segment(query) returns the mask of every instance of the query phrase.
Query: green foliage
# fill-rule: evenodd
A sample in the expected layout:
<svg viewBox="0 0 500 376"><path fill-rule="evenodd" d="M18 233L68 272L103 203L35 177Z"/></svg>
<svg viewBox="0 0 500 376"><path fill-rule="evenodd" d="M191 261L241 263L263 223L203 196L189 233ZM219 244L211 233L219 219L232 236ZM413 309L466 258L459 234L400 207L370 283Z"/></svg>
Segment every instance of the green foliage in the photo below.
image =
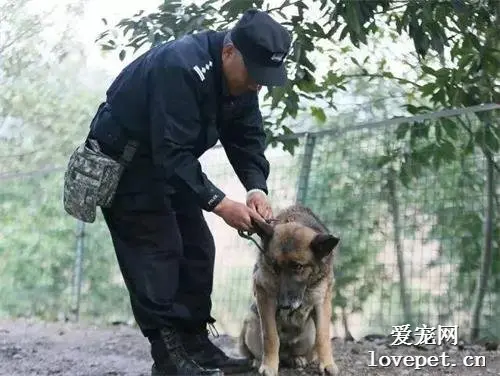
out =
<svg viewBox="0 0 500 376"><path fill-rule="evenodd" d="M61 203L61 189L62 173L54 173L44 177L31 178L11 184L1 184L0 189L0 215L2 219L2 230L0 234L0 256L3 261L0 267L0 313L16 317L28 317L35 316L50 320L54 320L68 315L74 305L73 285L76 241L76 221L65 213ZM97 223L87 226L84 238L82 301L85 302L80 315L102 320L117 318L124 319L123 315L129 311L127 296L117 267L113 250L102 219L99 215Z"/></svg>
<svg viewBox="0 0 500 376"><path fill-rule="evenodd" d="M87 132L89 124L98 103L104 74L96 71L87 76L84 68L86 56L80 53L81 47L68 29L60 35L61 39L48 42L42 36L44 32L51 31L51 25L43 13L32 12L30 0L10 1L0 4L1 34L0 82L3 89L0 93L0 217L2 221L0 238L0 314L14 316L36 316L51 320L69 314L73 304L72 290L74 271L76 222L64 212L62 204L62 172L30 176L33 170L64 166L70 153ZM102 226L92 226L84 258L84 283L82 296L86 301L82 314L107 317L108 314L123 315L126 300L123 285L110 278L118 273L109 239ZM27 174L28 178L7 180L7 176L16 173ZM74 14L68 13L68 24Z"/></svg>
<svg viewBox="0 0 500 376"><path fill-rule="evenodd" d="M478 204L485 197L484 184L485 175L483 147L470 148L474 135L486 128L480 119L485 116L466 115L403 123L380 130L355 132L356 127L350 126L360 114L356 112L343 124L333 120L338 132L317 140L305 203L310 206L326 219L330 229L341 236L342 244L337 260L337 296L333 306L346 308L351 314L363 310L365 317L383 330L387 330L397 322L408 322L404 314L392 306L403 306L400 291L398 269L380 261L383 248L396 248L394 233L396 227L400 228L405 258L412 257L407 247L410 241L429 246L435 241L439 245L438 256L417 272L418 267L406 258L407 279L418 273L440 273L440 284L437 280L430 291L419 287L418 282L408 282L406 293L410 296L412 320L466 325L457 315L470 310L476 289L481 256L483 248L484 204ZM371 118L394 112L394 103L379 101L382 94L393 91L388 82L368 91L364 84L347 89L356 94L353 100L367 96L377 107L371 106ZM491 266L491 275L487 289L487 301L494 301L500 292L497 281L499 263L495 261ZM427 105L405 105L406 110L416 115L429 110ZM494 314L486 306L483 315L483 333L488 323L494 323ZM402 184L395 184L395 197L391 197L389 182L394 171ZM397 200L399 222L391 208L391 200ZM499 119L498 112L488 111L487 118ZM493 253L498 253L499 244L494 240ZM496 220L493 234L498 234L500 227ZM445 274L448 269L454 270L450 275ZM497 197L496 212L500 209Z"/></svg>
<svg viewBox="0 0 500 376"><path fill-rule="evenodd" d="M51 43L45 41L41 35L44 30L50 29L50 23L43 21L43 14L31 14L27 9L32 3L28 0L10 1L0 7L0 14L6 14L5 27L10 32L0 46L2 57L0 61L0 82L3 89L0 93L0 140L2 144L0 173L10 173L41 168L50 167L63 162L75 144L75 140L81 139L86 132L99 95L96 87L87 87L89 78L79 73L77 67L86 57L81 54L79 46L74 44L74 37L67 34L61 35L61 39ZM102 77L102 72L93 72L97 81Z"/></svg>
<svg viewBox="0 0 500 376"><path fill-rule="evenodd" d="M320 51L334 63L338 54L347 55L353 50L345 47L346 37L356 49L365 48L371 37L381 37L384 28L389 27L402 37L409 37L421 64L420 83L395 77L391 71L382 70L372 75L366 67L374 59L368 58L361 64L351 55L351 59L360 69L359 77L382 77L413 85L422 97L430 99L435 107L460 106L499 101L498 85L494 78L499 76L499 54L497 21L499 9L498 3L494 0L473 3L460 0L448 2L413 1L405 3L387 0L361 1L343 0L300 1L286 0L273 9L266 1L221 1L208 0L200 5L183 6L180 1L165 1L156 12L146 14L142 11L130 18L121 20L114 28L107 29L97 38L107 50L118 50L122 59L128 48L136 51L142 47L147 47L207 28L219 30L230 27L247 8L256 7L266 10L288 27L293 36L293 48L287 63L292 76L285 88L274 88L264 96L266 100L271 99L271 113L278 113L272 117L273 123L280 124L287 118L295 118L301 110L298 103L316 98L328 99L339 89L343 90L350 75L345 65L333 65L323 78L318 76L311 56ZM311 112L320 120L324 117L313 103ZM432 68L437 58L447 64L439 69ZM118 42L120 34L124 41ZM338 44L344 46L339 52Z"/></svg>
<svg viewBox="0 0 500 376"><path fill-rule="evenodd" d="M338 132L317 142L306 201L342 239L337 268L338 297L333 303L352 314L371 307L369 314L381 323L394 324L395 317L403 317L402 309L388 315L393 304L402 305L397 269L384 264L380 254L395 247L394 226L401 228L403 242L419 236L424 244L437 242L439 251L423 272L456 266L448 277L442 277L447 289L417 292L409 287L413 319L418 320L435 311L440 323L457 324L454 315L469 311L477 285L481 255L485 248L484 239L485 156L492 156L497 166L500 141L499 113L490 111L469 115L403 123L384 132L362 129L346 132L346 128L367 119L424 114L438 109L500 102L498 86L499 65L498 19L499 3L491 0L479 2L385 1L286 0L272 9L264 0L221 1L209 0L200 5L181 6L181 1L165 1L155 13L140 12L105 31L98 38L104 50L115 51L121 59L168 40L207 28L220 30L231 26L248 6L262 7L284 22L293 35L293 48L288 64L291 79L285 88L274 88L264 95L265 125L270 147L280 145L293 154L300 142L292 137L300 116L316 121L318 128L335 128ZM84 87L78 64L85 57L78 54L71 37L65 34L56 45L48 45L38 37L46 26L43 15L31 16L26 1L10 1L0 6L2 42L0 110L1 174L65 164L69 152L86 132L104 79L93 77L101 86ZM71 309L76 223L61 210L61 173L0 185L0 215L3 220L0 232L0 313L19 316L35 315L52 319ZM86 227L82 297L82 316L107 319L131 317L126 294L105 225L100 217L97 223ZM494 257L486 288L488 293L482 317L486 325L498 328L498 302L500 291L500 261ZM402 58L405 72L397 74L390 62L398 57L375 53L390 39L414 45L409 57ZM334 101L349 93L370 103L353 109L352 115ZM500 229L496 219L492 236L494 254L498 254ZM316 66L319 54L331 64L323 75ZM237 269L229 277L239 279L244 271ZM495 193L495 213L499 213L498 193ZM400 206L396 214L390 204L396 202ZM402 247L406 257L412 252ZM337 107L345 111L340 117Z"/></svg>
<svg viewBox="0 0 500 376"><path fill-rule="evenodd" d="M333 137L327 136L318 140L315 149L314 166L310 174L308 190L305 202L325 223L332 233L337 234L341 237L341 244L336 259L335 271L336 279L336 295L334 306L348 308L350 313L362 311L363 305L385 277L383 267L376 259L379 243L376 239L377 223L380 217L384 215L385 205L379 205L381 191L373 189L373 176L374 172L366 162L372 149L366 151L367 155L352 155L350 145L352 138L335 136L335 148L331 148ZM362 143L367 141L367 137L362 136L355 142Z"/></svg>
<svg viewBox="0 0 500 376"><path fill-rule="evenodd" d="M396 248L394 236L395 225L402 231L403 249L406 260L407 279L420 273L440 274L439 280L433 280L431 289L419 286L419 282L408 282L407 293L411 299L413 321L458 324L465 328L466 323L459 315L470 310L477 287L477 279L483 246L484 212L485 157L478 149L472 154L463 152L467 144L464 129L457 129L457 138L466 140L457 144L454 157L449 156L437 174L432 164L433 153L427 154L430 162L424 162L426 153L405 155L405 164L399 164L396 157L393 163L385 162L380 166L380 160L400 153L401 141L396 132L387 130L362 133L351 130L341 130L334 135L317 139L305 203L325 219L329 228L341 237L342 242L335 266L337 293L333 306L346 308L352 314L362 310L368 320L373 320L385 330L396 323L408 321L397 309L388 314L392 306L402 305L397 266L381 262L381 253ZM407 185L396 185L396 198L389 196L388 184L391 169L406 165L408 170L425 163L428 168L422 168ZM487 302L495 301L500 294L498 279L500 263L494 258L486 290ZM426 257L423 247L433 248L433 243L437 244L437 255L422 266L413 265L411 260L418 261L418 257L411 254L409 243L417 243L413 246ZM428 123L428 128L465 121L473 129L481 126L481 121L469 122L466 116L451 118L444 118ZM482 331L484 335L489 324L495 324L495 315L485 302ZM399 224L390 208L391 198L399 202ZM405 132L409 138L413 127L421 124L410 123L393 129L409 128ZM493 239L497 239L500 232L500 224L495 220ZM492 254L498 254L500 243L494 240ZM495 213L500 210L500 203L496 195ZM406 170L400 169L401 178ZM359 146L353 150L352 144Z"/></svg>

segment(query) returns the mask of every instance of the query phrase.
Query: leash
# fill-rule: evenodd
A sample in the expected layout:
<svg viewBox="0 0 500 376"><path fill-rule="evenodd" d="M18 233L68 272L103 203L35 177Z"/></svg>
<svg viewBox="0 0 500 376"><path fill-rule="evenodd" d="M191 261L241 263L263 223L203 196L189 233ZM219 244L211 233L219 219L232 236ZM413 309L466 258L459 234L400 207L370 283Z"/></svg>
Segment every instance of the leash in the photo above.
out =
<svg viewBox="0 0 500 376"><path fill-rule="evenodd" d="M238 231L238 235L243 238L248 240L252 241L259 250L261 253L265 254L265 252L263 248L260 245L252 236L253 233L249 231L239 230ZM269 225L271 222L275 222L279 220L277 219L267 219L266 221Z"/></svg>
<svg viewBox="0 0 500 376"><path fill-rule="evenodd" d="M263 249L257 241L251 236L252 234L252 233L248 231L238 230L238 232L239 236L245 239L252 241L259 250L260 252L264 254L265 253Z"/></svg>

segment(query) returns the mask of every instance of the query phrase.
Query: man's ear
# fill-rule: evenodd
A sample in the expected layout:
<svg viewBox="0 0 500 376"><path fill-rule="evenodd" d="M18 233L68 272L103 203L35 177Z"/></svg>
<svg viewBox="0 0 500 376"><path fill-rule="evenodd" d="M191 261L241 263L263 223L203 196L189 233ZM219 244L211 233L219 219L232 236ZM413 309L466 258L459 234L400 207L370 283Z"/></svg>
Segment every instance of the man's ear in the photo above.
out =
<svg viewBox="0 0 500 376"><path fill-rule="evenodd" d="M263 240L270 240L274 233L274 229L273 226L268 223L264 221L260 221L252 219L251 221L254 229L257 234Z"/></svg>
<svg viewBox="0 0 500 376"><path fill-rule="evenodd" d="M327 256L333 251L340 241L340 239L332 235L326 234L317 234L312 240L310 245L311 249L315 255L318 259L322 259Z"/></svg>
<svg viewBox="0 0 500 376"><path fill-rule="evenodd" d="M227 44L229 45L224 45L222 51L222 57L225 58L229 57L230 56L236 52L235 49L236 49L234 45L232 44Z"/></svg>

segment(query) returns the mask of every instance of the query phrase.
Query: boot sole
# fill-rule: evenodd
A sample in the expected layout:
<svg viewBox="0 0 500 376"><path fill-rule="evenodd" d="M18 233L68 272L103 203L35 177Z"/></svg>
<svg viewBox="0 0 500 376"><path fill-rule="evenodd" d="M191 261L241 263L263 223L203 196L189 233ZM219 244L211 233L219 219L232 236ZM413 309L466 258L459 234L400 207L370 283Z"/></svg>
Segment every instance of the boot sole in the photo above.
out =
<svg viewBox="0 0 500 376"><path fill-rule="evenodd" d="M201 367L215 369L219 369L225 375L233 375L252 372L256 370L255 369L251 364L242 365L244 364L236 365L230 365L224 366L215 364L205 363L199 363Z"/></svg>
<svg viewBox="0 0 500 376"><path fill-rule="evenodd" d="M158 370L153 364L151 371L151 376L193 376L190 374L181 374L173 372L165 372ZM206 375L199 375L202 376L225 376L225 374L222 370L218 372L214 372Z"/></svg>

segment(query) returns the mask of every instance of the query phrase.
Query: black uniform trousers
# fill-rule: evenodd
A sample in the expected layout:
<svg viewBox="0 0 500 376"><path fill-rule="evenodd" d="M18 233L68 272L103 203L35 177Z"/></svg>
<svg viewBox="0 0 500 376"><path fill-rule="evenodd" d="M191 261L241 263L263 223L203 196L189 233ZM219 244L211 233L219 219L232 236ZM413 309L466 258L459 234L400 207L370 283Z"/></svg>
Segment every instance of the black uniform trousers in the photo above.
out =
<svg viewBox="0 0 500 376"><path fill-rule="evenodd" d="M111 207L101 209L111 235L120 269L130 296L132 311L139 328L146 337L156 337L160 328L170 324L191 326L202 325L215 321L210 314L212 305L211 300L215 254L215 245L212 235L204 218L202 210L194 199L183 193L174 193L159 203L157 208L145 210L129 205L133 197L117 197Z"/></svg>

